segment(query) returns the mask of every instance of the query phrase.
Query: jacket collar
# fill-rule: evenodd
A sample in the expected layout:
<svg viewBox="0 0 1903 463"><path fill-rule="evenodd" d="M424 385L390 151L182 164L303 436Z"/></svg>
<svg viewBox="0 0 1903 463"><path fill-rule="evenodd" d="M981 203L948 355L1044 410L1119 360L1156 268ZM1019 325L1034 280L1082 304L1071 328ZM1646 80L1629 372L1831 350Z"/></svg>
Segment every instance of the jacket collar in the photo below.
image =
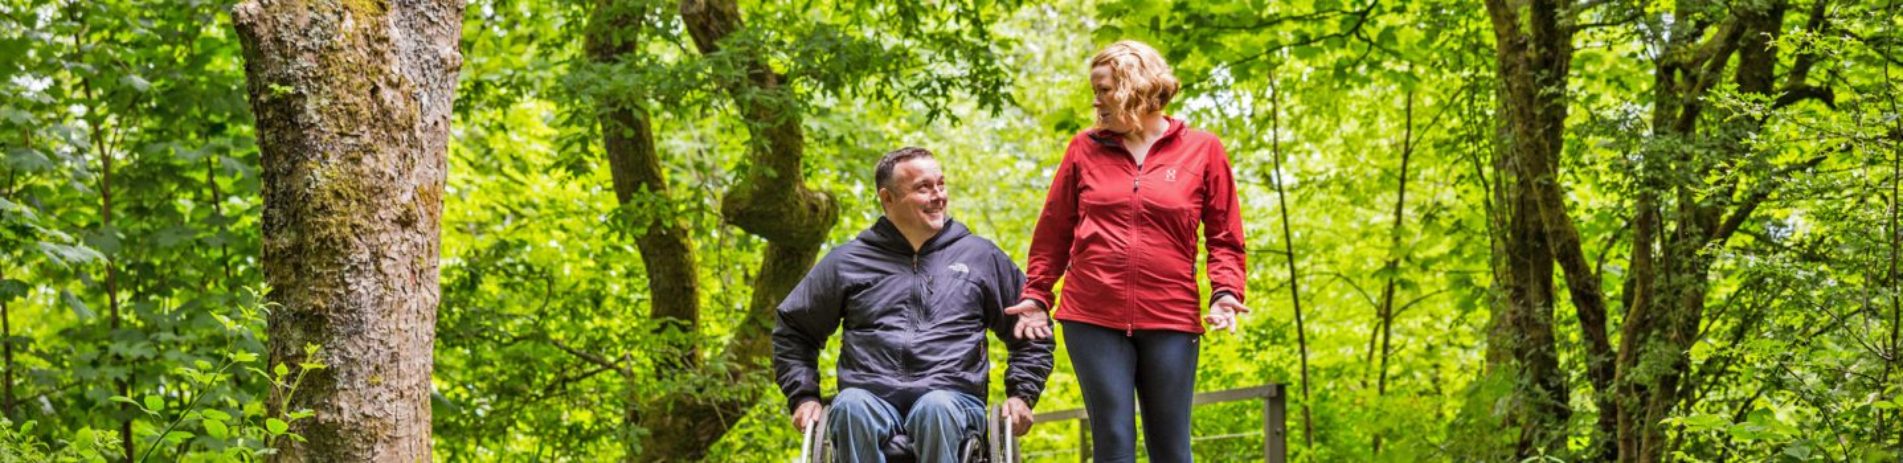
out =
<svg viewBox="0 0 1903 463"><path fill-rule="evenodd" d="M859 234L857 238L876 248L902 255L925 255L947 247L970 234L969 228L947 216L946 222L939 232L927 240L915 253L909 242L887 217L881 216L873 225Z"/></svg>
<svg viewBox="0 0 1903 463"><path fill-rule="evenodd" d="M1086 132L1088 137L1100 145L1123 149L1123 143L1121 134L1100 128L1092 128ZM1168 141L1180 136L1186 129L1186 125L1181 119L1165 116L1168 126L1163 134L1154 142L1153 146L1161 145Z"/></svg>

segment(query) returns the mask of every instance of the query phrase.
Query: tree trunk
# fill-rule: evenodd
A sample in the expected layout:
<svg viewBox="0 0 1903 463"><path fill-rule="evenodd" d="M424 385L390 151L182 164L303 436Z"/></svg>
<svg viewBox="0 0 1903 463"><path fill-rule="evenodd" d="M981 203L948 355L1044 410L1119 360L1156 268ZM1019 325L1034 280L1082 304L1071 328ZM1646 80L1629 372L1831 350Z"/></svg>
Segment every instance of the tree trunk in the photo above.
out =
<svg viewBox="0 0 1903 463"><path fill-rule="evenodd" d="M1278 206L1281 215L1284 240L1284 254L1287 260L1290 283L1290 291L1297 337L1303 409L1303 432L1304 444L1310 451L1314 451L1314 435L1309 370L1309 354L1300 295L1300 280L1292 236L1292 224L1289 219L1287 196L1283 184L1283 156L1279 142L1280 135L1279 100L1281 89L1277 87L1276 77L1272 70L1268 78L1270 90L1270 143L1274 176L1270 182L1275 186Z"/></svg>
<svg viewBox="0 0 1903 463"><path fill-rule="evenodd" d="M722 367L717 371L701 371L697 376L713 383L741 386L736 390L712 391L706 394L678 394L654 398L641 413L643 459L668 461L699 460L757 402L771 349L769 337L778 305L810 268L825 237L837 221L837 208L830 195L807 188L801 166L804 144L800 113L789 103L791 90L784 85L785 78L771 70L755 49L723 47L722 40L744 28L737 4L732 0L683 0L678 7L683 22L701 54L731 59L744 73L744 77L715 82L732 97L751 134L745 172L722 200L721 214L726 222L768 241L747 312L729 344L714 363Z"/></svg>
<svg viewBox="0 0 1903 463"><path fill-rule="evenodd" d="M1694 159L1688 150L1646 153L1648 157L1666 157L1670 162L1647 162L1659 172L1641 172L1640 220L1635 238L1633 271L1627 284L1632 291L1617 364L1617 428L1620 461L1663 462L1671 449L1663 422L1685 400L1690 366L1689 350L1698 341L1709 285L1709 271L1714 255L1706 248L1723 245L1778 184L1777 174L1768 176L1739 198L1737 183L1713 185L1702 184L1714 168L1736 169L1751 154L1744 139L1762 128L1762 120L1744 115L1717 117L1719 126L1702 135L1698 131L1707 91L1716 86L1734 53L1737 57L1734 80L1738 93L1772 95L1777 61L1775 45L1787 5L1786 1L1737 6L1712 37L1697 43L1703 32L1695 26L1682 25L1686 30L1675 30L1657 69L1654 137L1685 142L1706 138L1716 142L1715 159ZM1664 191L1674 194L1669 230L1661 219L1660 200ZM1788 76L1794 87L1802 84L1809 66L1803 64ZM1813 27L1819 27L1825 2L1819 2L1813 10ZM1807 168L1822 157L1792 167Z"/></svg>
<svg viewBox="0 0 1903 463"><path fill-rule="evenodd" d="M14 374L16 366L14 362L13 347L13 334L11 330L9 304L12 295L0 290L0 357L4 357L0 364L0 418L11 420L19 420L15 415L16 401L14 387ZM6 280L3 273L0 273L0 285L4 285Z"/></svg>
<svg viewBox="0 0 1903 463"><path fill-rule="evenodd" d="M673 200L653 139L650 115L642 100L646 95L597 95L597 108L606 156L609 162L614 194L624 213L639 214L626 224L635 231L636 243L642 257L650 293L650 317L658 322L657 328L665 343L658 374L664 380L675 377L681 370L698 365L698 348L691 334L697 333L700 307L694 243L685 224L673 214ZM620 61L644 59L638 52L641 35L645 32L649 18L648 2L620 0L598 0L587 30L586 47L590 59L597 65L611 65Z"/></svg>
<svg viewBox="0 0 1903 463"><path fill-rule="evenodd" d="M632 215L621 222L632 230L643 262L650 296L649 319L656 321L655 333L660 339L654 378L662 382L692 381L700 362L697 337L700 305L694 246L689 230L674 214L673 200L654 142L652 124L642 94L593 95L616 198L622 213ZM644 59L639 46L652 18L659 13L650 2L618 0L597 0L586 31L586 53L595 66L605 66ZM668 413L641 413L647 406L634 383L637 377L624 374L629 382L625 420L628 427L626 461L640 461L642 442L636 430L679 426ZM664 455L667 450L645 452L649 455ZM714 418L719 415L700 415L694 419Z"/></svg>
<svg viewBox="0 0 1903 463"><path fill-rule="evenodd" d="M1376 387L1377 398L1384 397L1387 389L1388 364L1391 353L1391 328L1395 313L1395 299L1400 270L1399 265L1404 222L1404 212L1409 166L1414 145L1413 128L1413 109L1415 97L1409 92L1404 105L1405 128L1402 139L1400 171L1397 182L1397 197L1393 211L1394 218L1391 230L1389 255L1384 267L1387 276L1378 308L1376 334L1380 340L1378 351L1370 348L1370 356L1379 353ZM1382 445L1382 435L1377 431L1372 438L1371 454L1378 460Z"/></svg>
<svg viewBox="0 0 1903 463"><path fill-rule="evenodd" d="M457 0L387 2L351 1L249 0L234 7L232 15L243 44L249 97L257 123L263 182L263 266L273 309L268 318L269 348L274 365L310 361L304 346L317 346L328 369L311 371L291 397L273 390L273 414L309 408L315 415L290 426L304 441L281 440L280 457L288 461L429 461L432 347L438 299L440 221L452 100L461 59L458 49L463 5Z"/></svg>
<svg viewBox="0 0 1903 463"><path fill-rule="evenodd" d="M1496 228L1500 264L1494 280L1505 296L1497 301L1488 340L1490 369L1507 372L1517 379L1506 413L1506 425L1519 431L1514 456L1521 458L1565 451L1564 426L1570 416L1566 373L1559 370L1553 325L1555 252L1547 238L1547 227L1540 206L1541 184L1555 181L1567 110L1566 81L1572 53L1571 30L1559 24L1564 4L1549 0L1531 0L1524 10L1506 0L1488 0L1486 4L1495 33L1502 106L1501 147L1496 150L1495 168L1503 187L1504 227Z"/></svg>

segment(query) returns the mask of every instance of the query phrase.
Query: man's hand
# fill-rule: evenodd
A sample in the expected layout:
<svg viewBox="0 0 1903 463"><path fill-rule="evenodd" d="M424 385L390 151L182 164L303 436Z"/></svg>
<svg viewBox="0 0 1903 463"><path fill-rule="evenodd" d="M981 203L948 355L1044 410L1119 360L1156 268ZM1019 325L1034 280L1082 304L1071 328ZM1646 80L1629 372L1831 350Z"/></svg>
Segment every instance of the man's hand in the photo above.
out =
<svg viewBox="0 0 1903 463"><path fill-rule="evenodd" d="M1225 293L1211 305L1210 311L1205 320L1213 330L1222 330L1227 329L1231 334L1235 333L1239 315L1247 313L1251 310L1244 306L1231 295Z"/></svg>
<svg viewBox="0 0 1903 463"><path fill-rule="evenodd" d="M1007 400L1003 406L1003 414L1012 426L1013 435L1022 436L1033 426L1034 416L1029 406L1021 398L1013 397Z"/></svg>
<svg viewBox="0 0 1903 463"><path fill-rule="evenodd" d="M805 432L809 426L817 422L820 417L822 409L820 402L813 400L802 402L792 414L792 420L795 427L801 432Z"/></svg>
<svg viewBox="0 0 1903 463"><path fill-rule="evenodd" d="M1048 316L1034 301L1027 299L1005 309L1004 313L1008 315L1016 315L1018 320L1013 333L1017 338L1035 340L1051 338L1052 334Z"/></svg>

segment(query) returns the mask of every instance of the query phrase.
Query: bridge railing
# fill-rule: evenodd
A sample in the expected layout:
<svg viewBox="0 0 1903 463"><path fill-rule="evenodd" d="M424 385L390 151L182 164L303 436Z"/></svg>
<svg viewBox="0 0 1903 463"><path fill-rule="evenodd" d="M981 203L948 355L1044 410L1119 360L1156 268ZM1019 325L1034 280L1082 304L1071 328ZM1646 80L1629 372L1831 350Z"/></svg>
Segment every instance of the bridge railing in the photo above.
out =
<svg viewBox="0 0 1903 463"><path fill-rule="evenodd" d="M1255 400L1262 400L1262 417L1263 461L1270 463L1285 463L1287 454L1286 405L1285 384L1270 384L1260 386L1198 393L1193 396L1192 407L1209 404ZM1077 421L1079 462L1088 462L1092 460L1088 415L1085 409L1077 408L1035 414L1035 422L1041 425L1073 420ZM1197 441L1255 436L1254 432L1214 436L1192 437Z"/></svg>

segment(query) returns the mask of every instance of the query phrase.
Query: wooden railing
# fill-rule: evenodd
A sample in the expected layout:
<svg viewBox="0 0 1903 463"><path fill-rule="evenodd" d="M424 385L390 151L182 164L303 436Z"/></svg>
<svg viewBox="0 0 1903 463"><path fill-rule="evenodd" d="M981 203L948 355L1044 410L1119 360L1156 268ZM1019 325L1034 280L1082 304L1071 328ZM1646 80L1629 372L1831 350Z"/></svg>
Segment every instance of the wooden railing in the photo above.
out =
<svg viewBox="0 0 1903 463"><path fill-rule="evenodd" d="M1261 386L1200 393L1193 395L1192 407L1209 404L1261 399L1263 403L1263 461L1270 463L1285 463L1287 454L1286 439L1286 401L1284 384L1270 384ZM1088 462L1092 459L1087 411L1080 408L1040 413L1035 415L1035 422L1041 425L1070 420L1078 420L1079 448L1075 451L1079 456L1079 462ZM1206 440L1254 436L1253 432L1248 433L1214 436L1194 437L1193 440Z"/></svg>

